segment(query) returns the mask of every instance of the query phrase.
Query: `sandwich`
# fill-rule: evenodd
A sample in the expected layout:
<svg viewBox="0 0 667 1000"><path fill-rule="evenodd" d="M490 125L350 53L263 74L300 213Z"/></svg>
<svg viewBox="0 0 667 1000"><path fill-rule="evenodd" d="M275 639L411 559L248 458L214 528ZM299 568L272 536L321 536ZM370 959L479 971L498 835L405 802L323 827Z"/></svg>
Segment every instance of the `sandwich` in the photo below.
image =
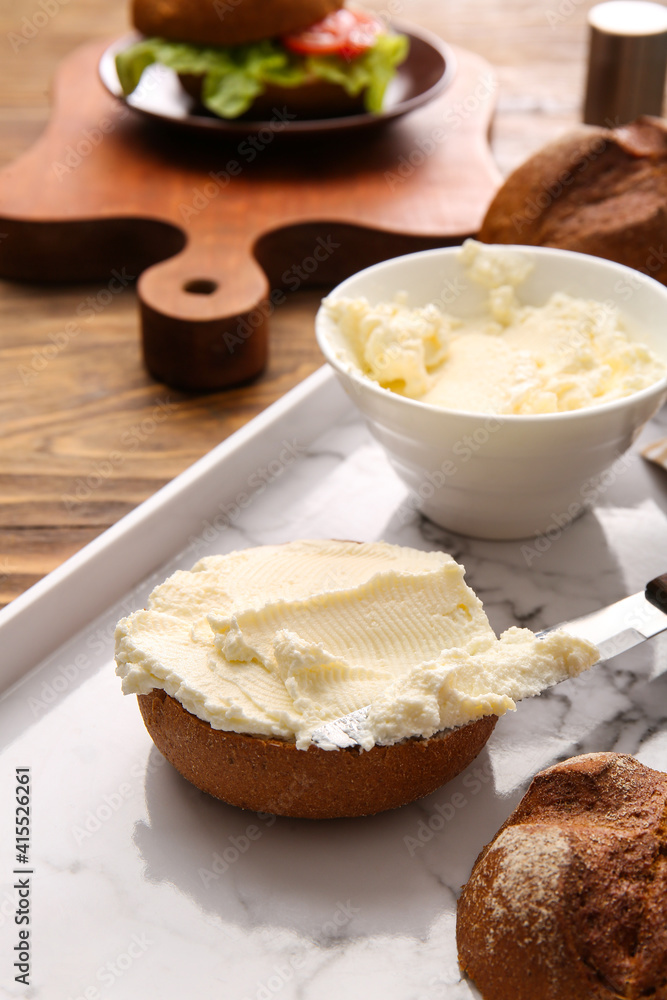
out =
<svg viewBox="0 0 667 1000"><path fill-rule="evenodd" d="M177 72L183 86L209 112L224 119L265 119L278 104L298 118L323 118L362 112L381 113L387 86L408 53L408 38L389 29L380 18L361 10L343 7L343 0L133 0L131 21L142 37L116 56L116 68L123 93L127 96L137 88L145 69L156 62Z"/></svg>

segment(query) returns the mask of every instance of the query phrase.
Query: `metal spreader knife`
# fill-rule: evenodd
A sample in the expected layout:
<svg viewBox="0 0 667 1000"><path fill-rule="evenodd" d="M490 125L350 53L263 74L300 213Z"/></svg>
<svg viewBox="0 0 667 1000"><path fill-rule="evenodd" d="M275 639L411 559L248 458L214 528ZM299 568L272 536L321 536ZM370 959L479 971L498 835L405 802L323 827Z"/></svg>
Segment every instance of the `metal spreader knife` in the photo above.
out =
<svg viewBox="0 0 667 1000"><path fill-rule="evenodd" d="M598 648L600 655L599 662L608 660L667 629L667 573L650 581L644 590L584 616L552 626L535 633L538 640L559 628L574 637L590 641ZM346 748L360 744L370 706L365 706L340 718L327 723L312 733L312 742L324 749Z"/></svg>

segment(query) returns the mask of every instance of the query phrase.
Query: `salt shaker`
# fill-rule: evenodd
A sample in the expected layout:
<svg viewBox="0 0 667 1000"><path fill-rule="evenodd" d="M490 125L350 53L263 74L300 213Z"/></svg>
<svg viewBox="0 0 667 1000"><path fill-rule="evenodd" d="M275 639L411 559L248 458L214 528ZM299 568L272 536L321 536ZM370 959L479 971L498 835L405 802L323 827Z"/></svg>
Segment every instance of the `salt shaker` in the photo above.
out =
<svg viewBox="0 0 667 1000"><path fill-rule="evenodd" d="M632 121L641 114L662 115L667 59L667 6L643 0L611 0L592 7L588 13L589 31L589 59L583 117L584 123L613 127Z"/></svg>

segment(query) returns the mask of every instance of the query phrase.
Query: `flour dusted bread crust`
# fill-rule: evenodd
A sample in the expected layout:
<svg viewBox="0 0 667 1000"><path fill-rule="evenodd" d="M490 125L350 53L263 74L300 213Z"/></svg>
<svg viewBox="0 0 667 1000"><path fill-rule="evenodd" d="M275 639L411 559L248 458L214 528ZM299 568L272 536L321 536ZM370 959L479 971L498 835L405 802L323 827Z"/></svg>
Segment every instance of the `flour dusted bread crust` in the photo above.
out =
<svg viewBox="0 0 667 1000"><path fill-rule="evenodd" d="M459 728L445 731L429 739L410 739L388 747L376 746L367 752L354 749L325 751L315 746L299 751L294 743L213 729L210 724L194 716L162 690L155 690L137 698L147 730L163 756L188 780L198 788L230 804L255 811L300 818L331 818L370 815L405 804L432 792L461 772L480 752L494 729L497 718L491 715Z"/></svg>
<svg viewBox="0 0 667 1000"><path fill-rule="evenodd" d="M667 256L664 245L667 228L667 122L663 119L644 116L633 123L613 129L583 127L549 144L529 159L508 177L490 205L479 234L482 242L556 247L603 257L637 269L667 284Z"/></svg>
<svg viewBox="0 0 667 1000"><path fill-rule="evenodd" d="M478 858L459 901L457 927L459 958L462 970L473 979L485 1000L665 1000L667 996L667 774L650 769L629 756L611 752L579 756L538 774L517 809Z"/></svg>
<svg viewBox="0 0 667 1000"><path fill-rule="evenodd" d="M132 0L132 23L143 34L177 41L213 45L237 45L301 31L343 6L343 0Z"/></svg>

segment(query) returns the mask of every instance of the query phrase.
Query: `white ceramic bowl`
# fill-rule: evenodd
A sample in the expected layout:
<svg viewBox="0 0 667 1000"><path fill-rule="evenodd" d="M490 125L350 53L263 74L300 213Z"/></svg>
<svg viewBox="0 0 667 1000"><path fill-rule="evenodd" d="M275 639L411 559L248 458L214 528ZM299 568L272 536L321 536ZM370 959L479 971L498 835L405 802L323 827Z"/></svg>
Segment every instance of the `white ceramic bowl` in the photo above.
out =
<svg viewBox="0 0 667 1000"><path fill-rule="evenodd" d="M590 408L552 414L492 416L444 409L399 395L383 388L362 373L338 328L321 307L316 318L316 333L320 348L411 492L407 504L448 529L470 536L494 539L527 538L563 526L581 513L596 495L595 479L627 450L643 426L667 398L667 378L628 397ZM637 271L597 257L551 248L508 246L495 249L523 253L533 262L533 270L517 290L523 304L543 305L555 291L618 305L631 338L643 341L667 364L667 287ZM482 312L484 289L468 280L456 246L422 252L387 260L351 276L335 288L329 298L365 296L371 304L392 300L398 291L406 291L408 306L415 307L436 301L451 314L466 317Z"/></svg>

